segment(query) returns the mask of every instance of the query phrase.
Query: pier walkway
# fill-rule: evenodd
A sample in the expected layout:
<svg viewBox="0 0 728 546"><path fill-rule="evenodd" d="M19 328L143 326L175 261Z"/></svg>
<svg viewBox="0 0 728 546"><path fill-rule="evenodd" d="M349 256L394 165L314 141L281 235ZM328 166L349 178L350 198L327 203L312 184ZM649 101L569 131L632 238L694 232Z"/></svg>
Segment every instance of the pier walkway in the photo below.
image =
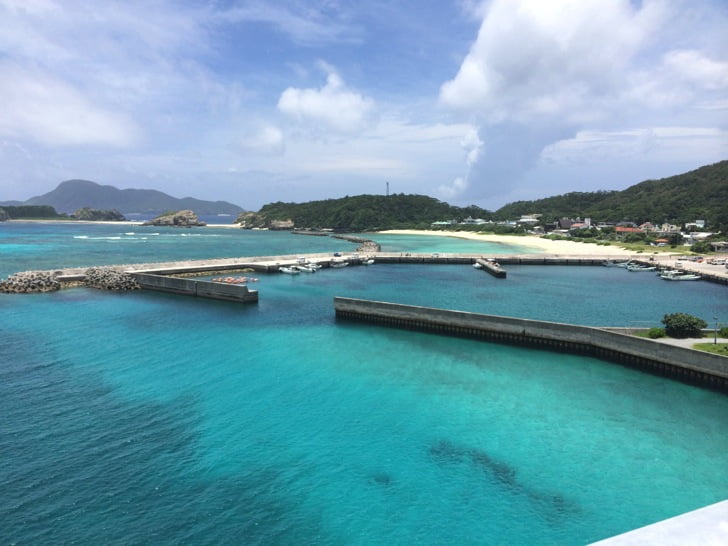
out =
<svg viewBox="0 0 728 546"><path fill-rule="evenodd" d="M458 253L395 253L387 252L361 253L351 252L338 255L327 253L295 254L287 255L225 258L134 264L124 264L107 266L120 271L185 276L213 274L221 272L251 271L263 273L277 273L280 267L295 265L301 261L318 264L324 267L330 266L333 260L340 262L344 261L352 265L359 265L372 258L377 264L397 263L402 264L474 264L487 258L500 263L499 276L505 276L508 265L537 265L600 266L607 260L614 260L614 256L606 255L559 255L549 254L493 255ZM728 284L728 270L723 266L677 260L675 256L634 254L623 258L638 263L655 265L660 269L677 269L700 274L704 280ZM82 280L87 267L57 269L61 281Z"/></svg>

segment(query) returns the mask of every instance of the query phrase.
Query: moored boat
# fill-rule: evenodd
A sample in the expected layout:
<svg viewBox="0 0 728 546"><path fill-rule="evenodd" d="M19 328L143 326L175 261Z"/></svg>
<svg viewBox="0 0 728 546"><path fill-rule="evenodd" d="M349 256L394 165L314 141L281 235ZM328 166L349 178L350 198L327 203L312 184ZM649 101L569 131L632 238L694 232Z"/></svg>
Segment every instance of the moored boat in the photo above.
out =
<svg viewBox="0 0 728 546"><path fill-rule="evenodd" d="M284 266L279 268L279 272L287 274L294 275L300 274L300 271L292 267L288 267Z"/></svg>
<svg viewBox="0 0 728 546"><path fill-rule="evenodd" d="M687 281L700 280L701 276L697 274L687 273L674 270L668 270L663 272L659 275L663 280L678 281Z"/></svg>

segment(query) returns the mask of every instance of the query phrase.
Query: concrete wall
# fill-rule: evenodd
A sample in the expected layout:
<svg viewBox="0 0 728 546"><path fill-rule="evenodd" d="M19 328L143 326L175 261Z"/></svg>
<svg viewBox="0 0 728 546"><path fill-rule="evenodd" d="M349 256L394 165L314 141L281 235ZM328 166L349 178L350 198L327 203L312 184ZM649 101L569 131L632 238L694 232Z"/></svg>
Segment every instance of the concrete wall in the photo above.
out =
<svg viewBox="0 0 728 546"><path fill-rule="evenodd" d="M387 325L458 335L470 336L502 342L591 355L685 381L728 391L728 358L721 356L664 344L648 339L631 336L596 328L576 325L456 311L337 297L334 302L337 317L374 322Z"/></svg>
<svg viewBox="0 0 728 546"><path fill-rule="evenodd" d="M246 303L258 301L258 291L249 290L247 286L242 284L230 284L167 276L133 272L131 273L143 289L153 290L177 294L229 301Z"/></svg>

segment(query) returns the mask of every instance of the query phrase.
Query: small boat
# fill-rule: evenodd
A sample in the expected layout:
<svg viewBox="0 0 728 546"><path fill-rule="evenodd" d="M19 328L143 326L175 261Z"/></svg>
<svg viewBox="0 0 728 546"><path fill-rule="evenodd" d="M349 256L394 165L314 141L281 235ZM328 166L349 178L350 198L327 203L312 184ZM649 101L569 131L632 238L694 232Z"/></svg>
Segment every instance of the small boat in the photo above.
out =
<svg viewBox="0 0 728 546"><path fill-rule="evenodd" d="M375 263L375 260L370 258L371 259L366 259L361 261L362 265L371 265Z"/></svg>
<svg viewBox="0 0 728 546"><path fill-rule="evenodd" d="M627 271L633 272L637 272L654 271L657 269L656 266L639 265L635 264L636 265L628 265L627 267Z"/></svg>
<svg viewBox="0 0 728 546"><path fill-rule="evenodd" d="M701 275L688 273L672 270L668 270L659 275L663 280L678 281L684 281L701 280Z"/></svg>
<svg viewBox="0 0 728 546"><path fill-rule="evenodd" d="M314 273L316 272L316 268L309 266L311 265L305 264L299 264L297 265L291 266L293 270L294 269L300 271L298 272L307 273Z"/></svg>
<svg viewBox="0 0 728 546"><path fill-rule="evenodd" d="M279 268L279 272L292 275L296 275L300 274L300 271L291 267L286 267L284 266Z"/></svg>
<svg viewBox="0 0 728 546"><path fill-rule="evenodd" d="M476 269L482 269L482 265L481 264L476 262L477 263L473 263L472 266L473 267Z"/></svg>
<svg viewBox="0 0 728 546"><path fill-rule="evenodd" d="M602 262L602 265L606 267L621 267L625 268L629 266L630 264L630 260L619 262L607 259Z"/></svg>
<svg viewBox="0 0 728 546"><path fill-rule="evenodd" d="M350 264L349 263L345 261L333 261L330 263L330 267L335 268L342 268L346 267Z"/></svg>

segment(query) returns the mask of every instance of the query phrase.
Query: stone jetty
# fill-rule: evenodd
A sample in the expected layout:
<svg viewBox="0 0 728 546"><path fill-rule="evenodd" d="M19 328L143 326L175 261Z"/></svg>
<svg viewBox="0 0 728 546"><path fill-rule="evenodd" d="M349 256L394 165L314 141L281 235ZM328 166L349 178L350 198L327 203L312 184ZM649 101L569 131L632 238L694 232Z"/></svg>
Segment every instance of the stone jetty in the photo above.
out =
<svg viewBox="0 0 728 546"><path fill-rule="evenodd" d="M99 289L108 290L121 291L136 290L141 288L138 282L131 274L108 267L100 267L98 268L90 268L85 271L85 285L91 287Z"/></svg>
<svg viewBox="0 0 728 546"><path fill-rule="evenodd" d="M56 272L44 271L26 271L13 274L4 280L0 280L0 293L39 293L55 291L61 289L61 283Z"/></svg>

